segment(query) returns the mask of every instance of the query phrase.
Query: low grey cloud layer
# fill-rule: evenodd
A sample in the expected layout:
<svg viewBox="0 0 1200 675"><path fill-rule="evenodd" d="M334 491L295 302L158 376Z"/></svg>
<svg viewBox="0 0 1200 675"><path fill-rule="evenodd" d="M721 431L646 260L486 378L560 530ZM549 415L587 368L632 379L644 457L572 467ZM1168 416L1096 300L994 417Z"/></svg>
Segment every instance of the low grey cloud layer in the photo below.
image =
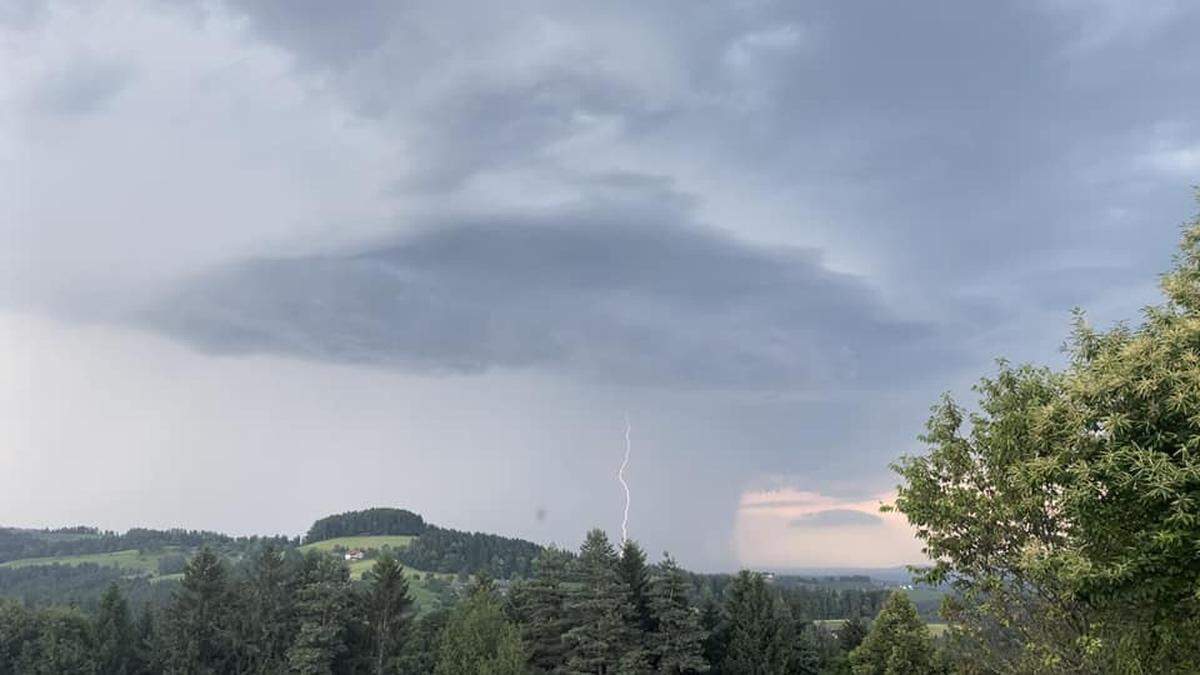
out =
<svg viewBox="0 0 1200 675"><path fill-rule="evenodd" d="M423 232L351 254L244 262L197 279L163 300L146 318L151 324L218 353L283 352L310 358L432 371L473 372L495 367L544 367L625 384L762 388L875 385L897 378L914 378L917 366L933 357L951 362L955 352L931 326L899 319L862 280L825 270L815 250L742 244L722 233L698 226L657 201L640 209L609 203L585 209L559 210L518 221L498 215L484 222L434 226Z"/></svg>
<svg viewBox="0 0 1200 675"><path fill-rule="evenodd" d="M1054 362L1071 307L1081 304L1100 322L1133 317L1154 295L1200 175L1199 7L1185 2L1050 0L1029 3L663 2L323 2L215 0L156 3L0 3L0 312L31 318L38 344L62 345L81 369L97 357L70 332L160 354L144 374L133 357L118 377L151 382L164 401L187 400L162 373L191 367L321 387L335 381L377 417L342 431L347 411L316 404L285 387L273 415L303 417L323 433L288 437L296 481L333 446L346 454L347 487L357 460L401 473L441 452L462 462L416 504L471 527L480 515L450 493L490 485L469 460L500 456L554 475L494 494L516 511L545 507L565 520L540 536L565 541L608 513L608 478L606 424L634 406L646 470L657 482L658 494L639 493L635 461L635 529L704 564L725 565L738 496L750 489L789 489L857 499L889 489L888 460L914 447L928 404L947 388L961 393L997 356ZM71 453L136 452L124 439L142 437L145 453L187 453L219 441L234 458L270 444L270 419L245 437L211 429L214 419L253 417L254 403L214 396L209 412L176 420L197 435L185 445L130 433L138 420L174 418L151 400L106 414L80 449L53 431L71 423L53 402L94 390L64 375L63 394L27 397L12 377L11 399L43 401L17 420L10 447L71 467ZM526 394L497 420L478 413L499 381ZM383 437L437 439L387 452L373 445L372 423ZM411 419L386 407L388 387L403 388ZM794 529L854 526L833 514ZM575 408L539 391L569 388ZM476 402L470 413L454 408L457 391Z"/></svg>

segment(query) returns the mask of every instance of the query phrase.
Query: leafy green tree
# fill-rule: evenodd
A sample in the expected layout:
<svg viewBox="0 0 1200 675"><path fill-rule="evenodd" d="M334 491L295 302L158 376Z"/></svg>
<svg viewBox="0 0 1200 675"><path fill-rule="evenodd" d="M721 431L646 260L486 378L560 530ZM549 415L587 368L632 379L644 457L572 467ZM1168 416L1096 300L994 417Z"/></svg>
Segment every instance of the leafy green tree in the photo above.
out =
<svg viewBox="0 0 1200 675"><path fill-rule="evenodd" d="M287 654L288 668L292 672L310 675L327 675L347 669L344 662L351 656L348 642L356 607L348 570L342 561L315 552L306 557L301 575L301 584L297 593L296 610L300 623L297 635Z"/></svg>
<svg viewBox="0 0 1200 675"><path fill-rule="evenodd" d="M500 603L486 586L478 586L453 610L442 635L435 674L440 675L519 675L527 672L527 658L517 627L505 616Z"/></svg>
<svg viewBox="0 0 1200 675"><path fill-rule="evenodd" d="M101 672L95 657L96 642L91 623L78 610L66 608L50 608L33 614L34 628L30 639L22 645L13 672L23 675L89 675Z"/></svg>
<svg viewBox="0 0 1200 675"><path fill-rule="evenodd" d="M95 621L95 630L97 645L97 658L101 672L113 675L127 675L138 670L136 649L138 641L135 627L131 620L128 605L119 588L114 582L101 598Z"/></svg>
<svg viewBox="0 0 1200 675"><path fill-rule="evenodd" d="M180 588L165 613L161 639L163 666L168 673L218 673L224 671L234 650L229 638L232 606L228 574L220 559L209 548L204 547L188 562Z"/></svg>
<svg viewBox="0 0 1200 675"><path fill-rule="evenodd" d="M366 576L369 587L366 598L367 616L373 652L373 672L379 675L395 670L393 661L400 655L406 624L406 615L412 604L408 585L402 566L391 556L385 555L378 558Z"/></svg>
<svg viewBox="0 0 1200 675"><path fill-rule="evenodd" d="M688 584L686 576L669 555L665 555L648 584L647 601L648 607L654 618L654 630L649 639L650 650L657 665L657 672L672 674L705 672L710 668L703 655L707 634L700 626L700 614L690 606L688 599Z"/></svg>
<svg viewBox="0 0 1200 675"><path fill-rule="evenodd" d="M1184 235L1174 269L1163 278L1164 303L1144 310L1144 321L1136 329L1122 324L1104 332L1088 326L1081 312L1068 345L1069 363L1061 370L1000 364L998 374L977 384L978 412L969 413L947 397L935 409L922 439L928 447L926 455L902 458L895 467L902 479L895 505L913 524L934 564L923 575L925 581L953 583L956 598L944 610L962 638L970 640L991 669L1087 672L1175 672L1200 670L1200 596L1195 592L1200 583L1200 439L1200 219Z"/></svg>
<svg viewBox="0 0 1200 675"><path fill-rule="evenodd" d="M510 597L521 631L522 638L528 649L530 666L541 672L554 672L562 668L566 663L567 646L562 637L570 629L566 613L568 570L572 558L566 551L550 548L543 551L534 561L535 574L531 580L514 585Z"/></svg>
<svg viewBox="0 0 1200 675"><path fill-rule="evenodd" d="M786 607L769 591L762 574L742 570L728 588L724 619L725 653L720 672L730 675L771 675L791 672L794 659L794 632L791 618Z"/></svg>
<svg viewBox="0 0 1200 675"><path fill-rule="evenodd" d="M928 630L920 619L913 604L906 594L898 591L892 594L875 620L863 641L850 655L850 661L855 675L907 675L913 673L931 673L934 669L934 652Z"/></svg>
<svg viewBox="0 0 1200 675"><path fill-rule="evenodd" d="M563 637L569 647L566 671L573 673L595 673L603 675L637 667L645 659L636 653L641 651L636 633L630 628L635 612L629 601L629 593L618 572L618 558L605 533L599 529L594 529L588 533L576 563L577 588L568 602L568 617L573 627Z"/></svg>

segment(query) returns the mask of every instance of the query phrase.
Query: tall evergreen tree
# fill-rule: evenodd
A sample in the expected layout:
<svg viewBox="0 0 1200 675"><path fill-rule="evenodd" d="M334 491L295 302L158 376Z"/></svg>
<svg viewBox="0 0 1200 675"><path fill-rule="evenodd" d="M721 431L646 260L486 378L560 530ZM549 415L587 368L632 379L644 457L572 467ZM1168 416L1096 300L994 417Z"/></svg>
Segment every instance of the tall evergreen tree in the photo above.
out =
<svg viewBox="0 0 1200 675"><path fill-rule="evenodd" d="M618 558L605 533L597 528L588 533L575 566L577 587L568 603L568 616L573 626L563 637L569 647L566 671L573 673L607 674L640 667L641 648L630 625L635 615L629 600L628 588L622 581L618 571Z"/></svg>
<svg viewBox="0 0 1200 675"><path fill-rule="evenodd" d="M187 563L180 589L175 595L165 614L161 639L163 666L167 672L204 674L223 672L233 651L229 638L232 611L227 572L220 559L205 546Z"/></svg>
<svg viewBox="0 0 1200 675"><path fill-rule="evenodd" d="M442 634L435 673L439 675L520 675L528 672L527 655L521 642L518 628L505 616L501 605L487 583L476 586L465 600L454 609Z"/></svg>
<svg viewBox="0 0 1200 675"><path fill-rule="evenodd" d="M97 649L97 657L101 671L107 675L128 675L137 671L136 654L137 636L130 615L128 605L117 585L112 583L101 598L95 621Z"/></svg>
<svg viewBox="0 0 1200 675"><path fill-rule="evenodd" d="M308 675L327 675L345 670L344 665L349 649L347 645L355 603L348 570L342 561L313 552L305 559L301 577L301 585L297 592L296 612L300 621L299 630L287 654L288 668L292 672Z"/></svg>
<svg viewBox="0 0 1200 675"><path fill-rule="evenodd" d="M730 675L771 675L792 672L794 652L794 632L791 618L786 609L769 590L762 575L742 570L728 587L724 621L726 651L721 667L721 672Z"/></svg>
<svg viewBox="0 0 1200 675"><path fill-rule="evenodd" d="M555 548L547 548L534 561L534 576L531 580L515 584L510 594L510 600L521 630L522 639L528 649L530 665L538 672L557 672L565 666L567 646L562 637L570 629L566 614L568 569L572 561L569 553Z"/></svg>
<svg viewBox="0 0 1200 675"><path fill-rule="evenodd" d="M628 538L622 545L618 569L622 580L628 588L629 601L634 611L634 628L643 633L650 633L654 628L654 620L651 612L648 593L649 588L649 575L646 563L646 555L636 541Z"/></svg>
<svg viewBox="0 0 1200 675"><path fill-rule="evenodd" d="M240 619L240 640L245 658L243 667L246 672L260 674L275 673L285 669L287 652L297 628L293 608L293 596L292 579L283 555L276 547L268 545L253 559L244 588L243 609Z"/></svg>
<svg viewBox="0 0 1200 675"><path fill-rule="evenodd" d="M393 662L401 652L406 624L406 614L412 604L408 584L402 567L390 554L379 557L365 577L369 585L366 598L367 616L372 648L372 672L378 675L395 671Z"/></svg>
<svg viewBox="0 0 1200 675"><path fill-rule="evenodd" d="M648 585L647 604L654 617L654 630L648 642L658 672L671 674L705 672L710 668L703 655L707 634L700 626L700 615L689 604L687 594L688 588L686 576L669 555L664 555L664 559L658 566Z"/></svg>
<svg viewBox="0 0 1200 675"><path fill-rule="evenodd" d="M873 623L865 639L849 656L855 675L904 675L910 673L928 673L934 671L934 651L928 631L907 595L897 591L892 594Z"/></svg>

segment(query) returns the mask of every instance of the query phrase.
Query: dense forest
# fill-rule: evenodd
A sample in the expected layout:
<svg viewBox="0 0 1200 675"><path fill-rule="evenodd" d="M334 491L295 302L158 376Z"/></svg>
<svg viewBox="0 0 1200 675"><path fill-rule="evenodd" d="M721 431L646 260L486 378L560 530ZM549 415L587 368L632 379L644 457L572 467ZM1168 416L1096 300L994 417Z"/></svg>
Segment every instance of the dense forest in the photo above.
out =
<svg viewBox="0 0 1200 675"><path fill-rule="evenodd" d="M720 584L698 584L669 557L651 565L633 540L616 549L600 530L593 530L577 553L545 548L534 558L531 575L502 588L484 571L459 590L451 607L428 613L415 612L403 566L389 554L378 557L360 581L353 580L343 559L314 551L301 555L266 546L241 564L233 564L204 547L187 562L181 581L162 605L131 603L114 578L95 608L31 607L0 600L0 673L422 673L750 673L846 673L870 657L871 632L859 614L829 628L808 618L853 605L858 613L887 599L874 625L893 620L889 635L908 635L920 664L936 663L936 647L903 594L846 595L847 589L828 589L828 594L777 588L763 575L749 572L719 578ZM857 598L842 606L831 599Z"/></svg>

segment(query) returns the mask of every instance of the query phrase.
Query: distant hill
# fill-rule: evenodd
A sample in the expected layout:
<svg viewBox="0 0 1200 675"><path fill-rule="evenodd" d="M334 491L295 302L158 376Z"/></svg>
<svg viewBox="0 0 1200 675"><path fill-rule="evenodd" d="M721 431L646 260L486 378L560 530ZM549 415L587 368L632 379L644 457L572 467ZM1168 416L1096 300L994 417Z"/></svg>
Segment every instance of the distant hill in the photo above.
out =
<svg viewBox="0 0 1200 675"><path fill-rule="evenodd" d="M60 603L92 606L108 583L119 582L134 599L155 602L170 596L170 587L177 582L187 559L203 546L214 550L236 568L255 556L264 547L271 546L297 556L313 552L342 556L351 549L362 550L363 558L347 561L353 576L358 579L378 555L386 551L407 567L417 603L436 604L449 582L482 572L501 580L532 575L532 563L543 547L525 540L484 533L459 531L426 523L420 514L398 508L374 508L322 517L312 524L305 537L269 536L236 537L209 531L176 529L162 530L136 528L120 533L84 526L55 529L0 528L0 595L36 604Z"/></svg>

